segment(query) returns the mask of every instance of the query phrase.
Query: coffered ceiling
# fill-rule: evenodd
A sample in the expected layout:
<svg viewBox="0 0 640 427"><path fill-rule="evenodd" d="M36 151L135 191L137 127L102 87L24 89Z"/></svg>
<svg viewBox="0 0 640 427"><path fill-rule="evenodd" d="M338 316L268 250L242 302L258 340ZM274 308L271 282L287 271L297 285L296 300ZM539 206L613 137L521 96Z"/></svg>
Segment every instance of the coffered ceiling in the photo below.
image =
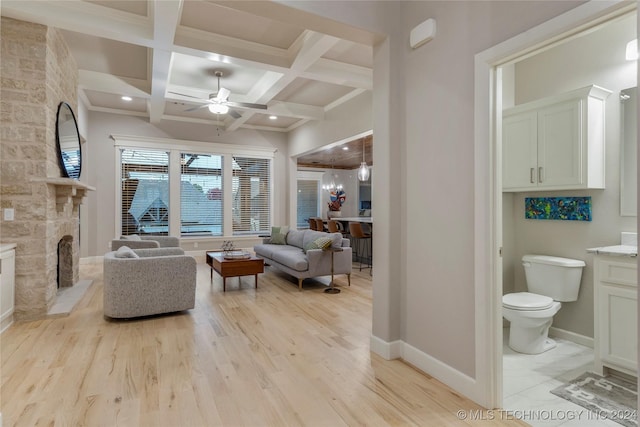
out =
<svg viewBox="0 0 640 427"><path fill-rule="evenodd" d="M362 93L372 89L372 47L376 36L359 30L337 25L323 26L305 18L303 13L271 1L130 0L126 1L99 1L95 0L53 1L2 0L0 4L3 16L39 23L61 29L79 68L80 95L90 110L147 117L153 124L164 120L211 124L224 127L228 131L247 128L287 132L309 121L322 120L326 112ZM216 115L203 108L188 112L184 110L205 104L210 95L218 90L214 71L222 71L221 86L230 90L229 101L266 104L268 109L234 108L232 114ZM123 94L132 97L133 101L122 101Z"/></svg>

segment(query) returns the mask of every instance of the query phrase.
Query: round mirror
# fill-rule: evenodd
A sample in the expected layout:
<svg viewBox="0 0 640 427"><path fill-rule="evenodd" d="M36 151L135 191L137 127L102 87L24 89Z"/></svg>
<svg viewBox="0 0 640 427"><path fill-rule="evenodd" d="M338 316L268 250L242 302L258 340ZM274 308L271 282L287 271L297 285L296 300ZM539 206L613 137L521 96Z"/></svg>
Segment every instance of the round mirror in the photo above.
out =
<svg viewBox="0 0 640 427"><path fill-rule="evenodd" d="M81 146L79 133L75 117L70 105L65 102L61 102L58 107L56 122L56 140L59 156L59 161L62 171L64 177L75 179L79 179L81 171Z"/></svg>

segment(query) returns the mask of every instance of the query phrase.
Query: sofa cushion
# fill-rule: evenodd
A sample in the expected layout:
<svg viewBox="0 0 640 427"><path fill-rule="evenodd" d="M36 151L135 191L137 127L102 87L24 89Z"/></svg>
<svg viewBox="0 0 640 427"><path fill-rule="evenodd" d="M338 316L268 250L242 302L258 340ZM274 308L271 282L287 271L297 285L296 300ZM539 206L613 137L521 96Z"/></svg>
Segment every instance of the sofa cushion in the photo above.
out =
<svg viewBox="0 0 640 427"><path fill-rule="evenodd" d="M114 256L117 258L139 258L139 257L132 249L127 246L122 246L115 252Z"/></svg>
<svg viewBox="0 0 640 427"><path fill-rule="evenodd" d="M309 267L308 260L306 254L299 248L292 246L284 245L286 246L279 246L277 250L274 251L271 259L292 269L298 271L307 271Z"/></svg>
<svg viewBox="0 0 640 427"><path fill-rule="evenodd" d="M342 240L343 238L341 233L329 233L311 230L304 230L304 235L302 248L308 247L311 243L319 238L324 237L328 237L332 239L332 248L338 248L342 247Z"/></svg>
<svg viewBox="0 0 640 427"><path fill-rule="evenodd" d="M323 249L321 250L327 249L332 246L332 239L329 237L321 237L311 242L304 248L305 254L308 250L313 249Z"/></svg>
<svg viewBox="0 0 640 427"><path fill-rule="evenodd" d="M267 258L272 258L273 256L274 251L280 247L282 246L280 245L273 245L269 243L265 243L267 244L259 244L254 246L254 252L258 255Z"/></svg>
<svg viewBox="0 0 640 427"><path fill-rule="evenodd" d="M271 238L270 244L284 245L287 244L286 237L289 231L289 226L280 226L278 227L272 227Z"/></svg>
<svg viewBox="0 0 640 427"><path fill-rule="evenodd" d="M302 249L304 246L303 240L305 233L306 230L290 230L288 234L287 233L286 241L288 245L294 246Z"/></svg>
<svg viewBox="0 0 640 427"><path fill-rule="evenodd" d="M308 230L304 230L303 245L300 247L304 248L311 244L314 241L319 238L324 237L328 237L329 233L322 232L320 231Z"/></svg>
<svg viewBox="0 0 640 427"><path fill-rule="evenodd" d="M341 233L328 233L332 241L331 246L331 247L336 248L340 248L342 247L342 243L343 237Z"/></svg>

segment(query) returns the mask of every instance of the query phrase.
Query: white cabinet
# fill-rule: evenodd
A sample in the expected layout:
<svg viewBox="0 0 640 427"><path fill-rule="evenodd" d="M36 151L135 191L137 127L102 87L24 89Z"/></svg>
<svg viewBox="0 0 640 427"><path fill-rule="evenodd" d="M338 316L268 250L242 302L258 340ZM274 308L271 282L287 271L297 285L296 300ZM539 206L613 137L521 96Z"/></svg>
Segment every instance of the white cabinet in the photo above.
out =
<svg viewBox="0 0 640 427"><path fill-rule="evenodd" d="M502 155L503 173L503 190L511 192L521 191L559 190L595 188L604 188L604 147L605 100L611 92L595 85L574 91L517 106L503 111Z"/></svg>
<svg viewBox="0 0 640 427"><path fill-rule="evenodd" d="M604 375L609 368L635 376L637 371L637 266L635 257L596 255L595 259L594 276L594 290L595 328L594 332L595 372Z"/></svg>
<svg viewBox="0 0 640 427"><path fill-rule="evenodd" d="M15 244L4 244L0 246L0 332L3 332L13 321L13 316L15 301Z"/></svg>

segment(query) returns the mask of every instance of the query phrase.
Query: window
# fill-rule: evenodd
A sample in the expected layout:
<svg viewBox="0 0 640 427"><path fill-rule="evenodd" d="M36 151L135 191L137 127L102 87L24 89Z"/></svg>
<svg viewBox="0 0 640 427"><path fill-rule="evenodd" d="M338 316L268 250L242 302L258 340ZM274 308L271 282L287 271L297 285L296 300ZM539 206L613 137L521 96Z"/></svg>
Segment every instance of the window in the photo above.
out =
<svg viewBox="0 0 640 427"><path fill-rule="evenodd" d="M308 228L308 218L320 216L318 214L319 195L318 192L319 180L309 180L297 179L297 228Z"/></svg>
<svg viewBox="0 0 640 427"><path fill-rule="evenodd" d="M180 153L181 165L181 184L180 188L181 208L181 236L209 235L218 236L223 235L223 192L222 155Z"/></svg>
<svg viewBox="0 0 640 427"><path fill-rule="evenodd" d="M132 136L110 135L114 141L121 183L116 215L121 225L121 235L140 234L170 235L185 238L217 238L236 236L253 236L269 233L272 221L273 163L275 149L264 147Z"/></svg>
<svg viewBox="0 0 640 427"><path fill-rule="evenodd" d="M122 225L122 235L141 233L163 235L168 235L169 213L169 184L168 175L169 157L168 152L142 149L121 149L122 201L121 205Z"/></svg>
<svg viewBox="0 0 640 427"><path fill-rule="evenodd" d="M270 214L271 193L270 159L249 158L233 156L233 179L232 184L233 198L232 214L233 222L233 235L264 233L270 232L271 221Z"/></svg>

